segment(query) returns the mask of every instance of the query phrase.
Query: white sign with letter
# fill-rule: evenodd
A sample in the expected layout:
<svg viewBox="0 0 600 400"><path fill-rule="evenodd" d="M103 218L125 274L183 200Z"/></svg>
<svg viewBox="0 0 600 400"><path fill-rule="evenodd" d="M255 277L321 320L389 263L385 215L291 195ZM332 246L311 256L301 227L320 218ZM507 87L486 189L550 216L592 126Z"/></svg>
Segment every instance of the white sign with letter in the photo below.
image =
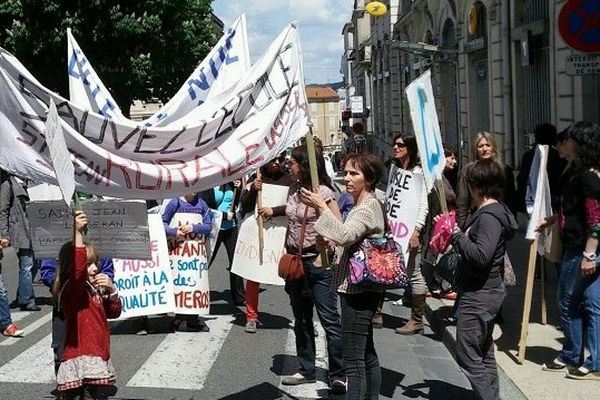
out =
<svg viewBox="0 0 600 400"><path fill-rule="evenodd" d="M259 246L257 217L255 211L254 215L248 215L240 225L232 268L232 272L246 279L261 283L277 285L284 285L285 281L278 275L278 264L281 257L285 252L284 248L287 225L287 217L277 217L269 219L264 219L263 225L264 229L264 239L263 264L259 264ZM289 187L285 186L262 184L262 207L274 207L286 204Z"/></svg>
<svg viewBox="0 0 600 400"><path fill-rule="evenodd" d="M421 196L421 191L425 189L423 175L411 172L397 167L393 165L390 170L387 187L385 204L387 216L388 224L395 241L401 245L404 253L404 258L407 263L409 258L408 246L410 238L414 231L417 220Z"/></svg>
<svg viewBox="0 0 600 400"><path fill-rule="evenodd" d="M549 183L547 173L548 149L548 145L538 145L533 159L527 187L526 202L526 207L529 214L530 218L526 233L525 238L529 240L534 240L537 235L536 229L541 221L552 214L551 197ZM540 248L543 249L545 237L540 236Z"/></svg>
<svg viewBox="0 0 600 400"><path fill-rule="evenodd" d="M409 85L405 90L411 113L411 117L424 173L426 187L428 192L432 189L436 180L441 181L443 172L445 165L445 158L437 113L435 105L431 81L431 71L429 69Z"/></svg>
<svg viewBox="0 0 600 400"><path fill-rule="evenodd" d="M169 238L169 255L174 285L176 314L208 315L210 310L210 291L208 271L208 257L204 235L190 234L184 239ZM202 214L184 213L175 213L169 225L173 227L204 223Z"/></svg>
<svg viewBox="0 0 600 400"><path fill-rule="evenodd" d="M119 319L124 319L142 316L168 313L175 311L175 299L166 236L161 216L157 214L148 215L150 239L150 250L153 257L149 260L113 259L114 269L114 283L117 288L122 307L122 312Z"/></svg>

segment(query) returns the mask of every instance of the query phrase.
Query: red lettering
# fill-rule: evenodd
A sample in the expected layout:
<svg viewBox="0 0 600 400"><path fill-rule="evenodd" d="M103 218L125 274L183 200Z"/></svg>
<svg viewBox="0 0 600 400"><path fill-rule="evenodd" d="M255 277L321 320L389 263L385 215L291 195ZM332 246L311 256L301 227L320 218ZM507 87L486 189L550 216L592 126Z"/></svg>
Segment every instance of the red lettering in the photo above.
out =
<svg viewBox="0 0 600 400"><path fill-rule="evenodd" d="M158 175L156 185L152 186L153 185L144 185L141 183L141 179L142 173L139 163L135 162L134 163L136 167L136 188L140 189L149 190L156 190L161 188L162 182L162 168L159 166L156 167L157 172L158 170ZM146 175L151 176L150 174L146 174Z"/></svg>
<svg viewBox="0 0 600 400"><path fill-rule="evenodd" d="M111 181L111 178L113 166L121 171L125 180L126 188L131 189L132 187L131 180L128 173L128 167L131 162L125 159L125 164L120 164L113 161L109 152L106 152L107 172L106 180L107 178L106 186L109 186L109 182Z"/></svg>

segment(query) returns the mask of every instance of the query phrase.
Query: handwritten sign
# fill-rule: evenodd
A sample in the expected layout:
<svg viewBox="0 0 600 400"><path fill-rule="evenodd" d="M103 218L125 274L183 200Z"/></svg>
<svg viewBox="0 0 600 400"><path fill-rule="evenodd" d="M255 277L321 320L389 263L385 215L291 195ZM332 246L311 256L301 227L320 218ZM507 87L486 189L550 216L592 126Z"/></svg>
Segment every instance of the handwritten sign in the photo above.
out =
<svg viewBox="0 0 600 400"><path fill-rule="evenodd" d="M390 170L387 187L385 204L388 223L389 227L396 242L400 244L405 254L405 260L408 260L408 243L416 225L422 191L424 183L423 175L404 170L393 165Z"/></svg>
<svg viewBox="0 0 600 400"><path fill-rule="evenodd" d="M552 214L551 198L548 178L547 173L548 145L538 145L535 152L529 177L527 186L526 199L526 208L530 218L525 238L529 240L534 240L537 235L536 229L541 221ZM540 247L543 248L545 240L545 235L540 236Z"/></svg>
<svg viewBox="0 0 600 400"><path fill-rule="evenodd" d="M82 201L82 207L88 217L88 232L85 238L95 244L101 257L114 258L139 259L149 260L151 257L149 243L148 217L145 203L140 201L103 200ZM28 214L32 235L32 246L37 258L56 258L62 245L67 242L72 241L73 230L72 225L72 215L70 210L63 201L29 202L28 209Z"/></svg>
<svg viewBox="0 0 600 400"><path fill-rule="evenodd" d="M50 157L63 198L68 207L75 190L74 168L70 158L70 154L67 148L60 123L56 105L51 98L45 126L45 136L49 151Z"/></svg>
<svg viewBox="0 0 600 400"><path fill-rule="evenodd" d="M119 319L124 319L142 316L175 312L175 302L173 282L171 271L166 237L161 217L158 213L148 216L150 239L150 251L153 259L147 260L113 259L115 274L114 284L117 288L122 306L122 312Z"/></svg>
<svg viewBox="0 0 600 400"><path fill-rule="evenodd" d="M210 309L210 292L208 270L208 257L204 235L190 234L186 240L169 239L169 255L174 287L175 305L176 312L180 314L207 315ZM202 223L203 218L202 214L182 213L176 213L170 223L171 227L189 224L195 224Z"/></svg>
<svg viewBox="0 0 600 400"><path fill-rule="evenodd" d="M278 265L280 257L285 253L284 245L287 222L287 217L276 217L269 220L265 219L263 224L264 236L263 263L259 264L258 224L255 211L254 215L249 215L240 225L232 268L232 272L246 279L261 283L279 285L284 285L285 281L278 276ZM273 207L286 204L289 187L277 185L263 184L262 189L262 196L263 207Z"/></svg>
<svg viewBox="0 0 600 400"><path fill-rule="evenodd" d="M411 113L411 117L424 173L426 187L428 192L432 189L436 180L442 180L442 176L445 165L445 158L437 113L435 105L431 81L431 71L428 70L409 85L405 90Z"/></svg>

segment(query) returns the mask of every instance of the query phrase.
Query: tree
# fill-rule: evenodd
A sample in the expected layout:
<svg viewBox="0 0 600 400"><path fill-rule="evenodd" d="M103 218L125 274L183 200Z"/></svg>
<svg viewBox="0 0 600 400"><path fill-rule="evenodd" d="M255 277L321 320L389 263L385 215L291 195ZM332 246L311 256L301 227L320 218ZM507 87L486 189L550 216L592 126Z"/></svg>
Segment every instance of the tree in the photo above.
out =
<svg viewBox="0 0 600 400"><path fill-rule="evenodd" d="M66 31L69 27L88 59L119 105L125 115L129 116L129 106L134 98L145 100L157 98L164 102L174 95L201 59L205 57L221 35L220 28L214 21L211 6L212 0L78 0L4 0L0 4L0 46L13 53L34 75L45 86L65 96L68 92Z"/></svg>

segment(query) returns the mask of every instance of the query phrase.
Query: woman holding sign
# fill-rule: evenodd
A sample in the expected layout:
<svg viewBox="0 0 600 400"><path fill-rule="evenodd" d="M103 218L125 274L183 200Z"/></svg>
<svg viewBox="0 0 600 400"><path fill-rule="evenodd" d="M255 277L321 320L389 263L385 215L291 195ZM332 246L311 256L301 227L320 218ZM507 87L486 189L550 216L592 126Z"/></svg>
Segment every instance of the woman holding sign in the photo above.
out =
<svg viewBox="0 0 600 400"><path fill-rule="evenodd" d="M417 259L421 244L421 231L424 226L428 212L428 195L423 184L421 194L416 223L408 244L409 255L408 262L408 273L410 277L410 290L411 318L407 323L400 327L396 328L395 332L404 335L412 335L423 331L423 318L425 307L426 296L428 289L422 272L420 263ZM393 161L397 167L406 170L423 177L418 155L418 149L415 137L404 134L399 134L394 137L393 153L394 157ZM392 204L387 204L388 209ZM399 211L402 212L401 206Z"/></svg>
<svg viewBox="0 0 600 400"><path fill-rule="evenodd" d="M282 385L294 385L315 382L315 334L313 322L313 308L317 309L317 314L326 334L329 360L329 375L333 392L345 392L345 377L342 356L341 327L337 306L337 295L332 289L332 281L333 277L331 269L323 267L319 249L317 245L319 241L315 226L318 215L315 209L302 203L300 196L300 188L311 188L311 182L307 148L304 144L292 150L289 166L292 177L296 182L290 187L286 209L288 224L286 236L286 249L289 254L296 254L300 248L304 269L304 278L297 281L286 281L285 289L289 296L295 320L294 327L297 354L300 360L300 367L297 373L283 378ZM341 219L330 180L326 172L325 165L320 146L315 148L319 182L318 193L327 201L327 206L336 217Z"/></svg>
<svg viewBox="0 0 600 400"><path fill-rule="evenodd" d="M344 363L348 379L347 399L378 399L381 382L381 373L373 338L373 318L383 291L373 286L352 285L348 282L349 268L349 259L358 244L366 238L381 238L385 230L385 218L382 206L374 195L375 186L383 174L384 166L378 158L372 155L355 154L349 156L345 165L345 181L347 190L353 198L355 204L343 223L329 208L323 197L306 189L301 189L301 197L303 202L319 210L320 216L315 225L316 232L340 246L334 265L334 286L341 296L342 314L342 335Z"/></svg>

